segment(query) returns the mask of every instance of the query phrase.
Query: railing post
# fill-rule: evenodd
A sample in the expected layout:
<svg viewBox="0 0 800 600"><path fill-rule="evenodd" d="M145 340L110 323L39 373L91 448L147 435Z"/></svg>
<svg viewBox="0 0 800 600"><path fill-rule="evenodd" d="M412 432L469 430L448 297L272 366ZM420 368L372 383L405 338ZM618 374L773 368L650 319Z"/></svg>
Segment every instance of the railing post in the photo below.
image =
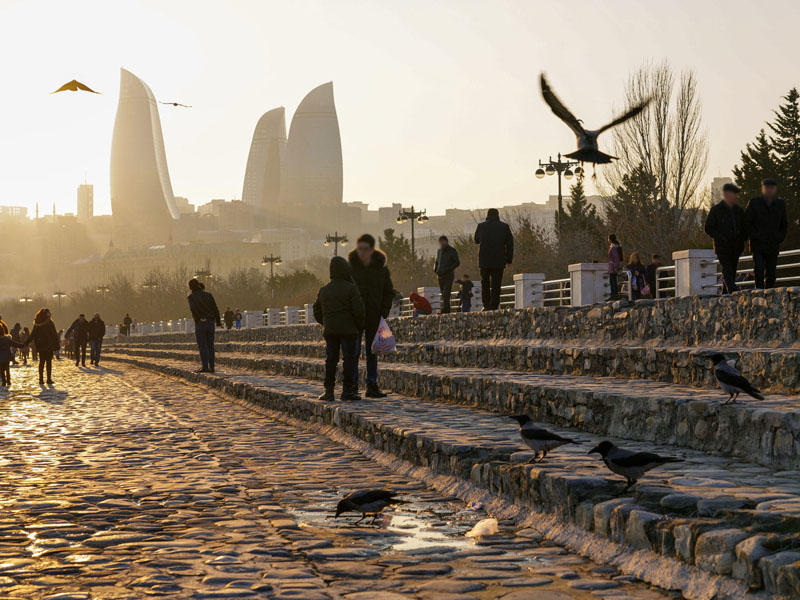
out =
<svg viewBox="0 0 800 600"><path fill-rule="evenodd" d="M262 315L261 311L247 310L242 311L243 321L243 328L248 329L258 327L261 325Z"/></svg>
<svg viewBox="0 0 800 600"><path fill-rule="evenodd" d="M300 323L299 315L299 308L296 306L285 306L286 325L295 325Z"/></svg>
<svg viewBox="0 0 800 600"><path fill-rule="evenodd" d="M713 294L716 288L716 268L714 251L710 249L688 249L674 252L672 256L675 266L675 297L682 297L694 295Z"/></svg>
<svg viewBox="0 0 800 600"><path fill-rule="evenodd" d="M483 310L482 291L482 282L479 280L473 282L471 310L474 312Z"/></svg>
<svg viewBox="0 0 800 600"><path fill-rule="evenodd" d="M436 314L440 312L441 300L441 296L439 288L431 286L417 287L417 293L421 296L425 298L430 302L432 309L432 314Z"/></svg>
<svg viewBox="0 0 800 600"><path fill-rule="evenodd" d="M571 306L575 307L594 304L605 301L609 291L608 274L608 268L606 264L598 263L577 263L568 266L570 278Z"/></svg>
<svg viewBox="0 0 800 600"><path fill-rule="evenodd" d="M267 326L276 326L280 325L281 313L280 308L273 307L266 309L267 319Z"/></svg>
<svg viewBox="0 0 800 600"><path fill-rule="evenodd" d="M313 311L313 303L306 303L305 306L305 316L306 314L305 323L308 324L315 324L316 322Z"/></svg>
<svg viewBox="0 0 800 600"><path fill-rule="evenodd" d="M543 283L545 279L545 274L541 273L518 273L513 275L515 290L515 309L519 309L529 307L540 307L544 305L544 290Z"/></svg>

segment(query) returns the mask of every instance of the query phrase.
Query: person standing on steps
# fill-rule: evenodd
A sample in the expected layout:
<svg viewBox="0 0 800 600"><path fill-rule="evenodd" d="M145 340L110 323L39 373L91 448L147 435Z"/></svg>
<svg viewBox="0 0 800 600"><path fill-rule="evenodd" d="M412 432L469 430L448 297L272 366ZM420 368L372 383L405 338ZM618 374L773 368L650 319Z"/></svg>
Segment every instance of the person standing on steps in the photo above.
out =
<svg viewBox="0 0 800 600"><path fill-rule="evenodd" d="M89 324L84 314L80 314L78 318L72 324L66 332L65 337L73 339L74 346L76 366L85 366L86 353L89 336Z"/></svg>
<svg viewBox="0 0 800 600"><path fill-rule="evenodd" d="M356 359L354 367L354 380L358 383L358 361L361 350L362 338L365 345L367 367L366 388L366 396L372 398L382 398L387 396L377 385L378 367L377 356L372 351L372 343L378 328L381 317L387 318L391 309L394 293L394 289L386 262L386 255L375 247L375 238L369 234L362 234L358 239L354 250L349 253L348 258L352 271L353 280L358 287L365 306L365 328L357 335L356 352Z"/></svg>
<svg viewBox="0 0 800 600"><path fill-rule="evenodd" d="M129 336L131 333L131 326L133 322L132 319L127 312L123 320L123 335Z"/></svg>
<svg viewBox="0 0 800 600"><path fill-rule="evenodd" d="M776 280L776 271L780 245L786 238L788 226L785 201L777 195L777 183L775 179L767 178L762 181L762 195L750 200L745 211L745 222L752 252L754 265L756 288L765 289L774 287Z"/></svg>
<svg viewBox="0 0 800 600"><path fill-rule="evenodd" d="M608 236L609 245L608 256L608 267L610 296L610 300L615 300L618 296L618 276L622 268L623 260L623 252L622 247L615 234L613 233Z"/></svg>
<svg viewBox="0 0 800 600"><path fill-rule="evenodd" d="M188 302L195 324L195 333L202 365L198 373L215 372L215 354L214 345L215 325L222 326L219 310L212 294L206 291L199 280L193 278L187 283L191 292L188 296Z"/></svg>
<svg viewBox="0 0 800 600"><path fill-rule="evenodd" d="M740 189L732 183L727 183L722 187L723 199L710 209L705 225L705 233L712 238L715 253L717 257L721 268L723 279L722 294L729 294L737 291L736 280L739 259L744 249L747 234L744 211L738 203Z"/></svg>
<svg viewBox="0 0 800 600"><path fill-rule="evenodd" d="M365 328L365 307L358 287L353 283L351 267L343 257L335 256L330 260L330 282L320 289L313 307L314 319L323 326L323 336L326 342L325 391L319 400L326 401L335 401L334 391L340 352L342 356L343 387L340 399L344 401L355 401L361 399L357 392L356 378L356 336Z"/></svg>
<svg viewBox="0 0 800 600"><path fill-rule="evenodd" d="M45 385L43 375L46 368L47 376L47 384L52 386L52 359L54 354L58 349L59 340L57 330L52 320L50 311L46 308L42 308L35 314L34 324L27 342L36 347L39 361L38 365L39 377L39 385Z"/></svg>
<svg viewBox="0 0 800 600"><path fill-rule="evenodd" d="M229 306L223 314L223 319L226 329L228 330L232 329L234 320L234 313Z"/></svg>
<svg viewBox="0 0 800 600"><path fill-rule="evenodd" d="M447 314L451 312L451 297L454 280L455 270L460 264L460 259L457 251L454 247L450 245L447 236L443 235L439 239L440 246L437 252L434 267L434 271L438 278L441 300L441 314Z"/></svg>
<svg viewBox="0 0 800 600"><path fill-rule="evenodd" d="M96 312L89 324L90 363L96 366L99 365L102 343L105 333L106 327L104 322Z"/></svg>
<svg viewBox="0 0 800 600"><path fill-rule="evenodd" d="M479 244L479 264L482 286L481 292L484 310L499 310L502 281L504 269L511 266L513 258L514 244L513 235L508 224L500 220L497 208L488 209L486 220L477 226L474 237L476 244Z"/></svg>
<svg viewBox="0 0 800 600"><path fill-rule="evenodd" d="M471 311L472 290L474 285L468 274L464 273L461 278L457 283L460 287L459 297L461 306L461 313L467 313Z"/></svg>

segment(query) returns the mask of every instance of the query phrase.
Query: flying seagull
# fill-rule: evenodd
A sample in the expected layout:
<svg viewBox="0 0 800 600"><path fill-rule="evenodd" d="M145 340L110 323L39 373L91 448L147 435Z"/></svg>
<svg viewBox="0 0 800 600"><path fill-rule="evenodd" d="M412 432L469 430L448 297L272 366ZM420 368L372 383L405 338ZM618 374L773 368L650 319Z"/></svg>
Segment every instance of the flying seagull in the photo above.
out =
<svg viewBox="0 0 800 600"><path fill-rule="evenodd" d="M167 105L169 105L177 107L181 107L192 108L190 107L192 106L183 104L176 102L167 102L159 101L159 103Z"/></svg>
<svg viewBox="0 0 800 600"><path fill-rule="evenodd" d="M620 448L608 441L603 441L587 453L599 453L607 467L613 472L626 478L627 484L625 491L632 487L643 474L654 468L670 462L683 462L680 458L662 456L647 452L634 452Z"/></svg>
<svg viewBox="0 0 800 600"><path fill-rule="evenodd" d="M65 91L85 91L97 94L101 93L93 90L84 84L76 80L71 80L50 94L53 94Z"/></svg>
<svg viewBox="0 0 800 600"><path fill-rule="evenodd" d="M369 515L374 516L370 524L374 523L380 513L388 506L403 503L402 500L395 498L395 492L382 489L368 489L351 493L338 502L334 518L339 517L342 513L349 512L359 512L363 514L353 525L357 524Z"/></svg>
<svg viewBox="0 0 800 600"><path fill-rule="evenodd" d="M745 393L759 400L763 400L764 396L745 379L738 370L728 364L723 354L719 353L715 353L710 356L713 363L713 369L714 375L721 389L725 392L729 393L729 398L725 403L735 402L740 393Z"/></svg>
<svg viewBox="0 0 800 600"><path fill-rule="evenodd" d="M597 138L603 132L625 122L639 114L646 108L650 101L650 98L633 107L604 126L596 130L587 130L582 126L582 121L576 118L565 106L554 93L543 73L540 76L540 85L543 98L554 114L562 120L576 135L578 150L564 156L583 162L588 162L596 164L603 164L608 163L617 158L599 151Z"/></svg>
<svg viewBox="0 0 800 600"><path fill-rule="evenodd" d="M509 417L514 419L520 424L520 434L523 442L536 452L532 462L539 462L543 461L549 451L566 444L575 443L573 440L566 438L542 428L536 426L527 415L513 415ZM541 458L538 457L541 452Z"/></svg>

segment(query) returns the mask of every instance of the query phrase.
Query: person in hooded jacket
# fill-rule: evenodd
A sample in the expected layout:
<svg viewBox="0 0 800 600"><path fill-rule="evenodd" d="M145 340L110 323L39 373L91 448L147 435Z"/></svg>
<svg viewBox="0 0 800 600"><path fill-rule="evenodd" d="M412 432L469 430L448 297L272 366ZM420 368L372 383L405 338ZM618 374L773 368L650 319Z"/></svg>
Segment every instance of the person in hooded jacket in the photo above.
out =
<svg viewBox="0 0 800 600"><path fill-rule="evenodd" d="M68 329L65 335L68 338L72 338L74 346L76 366L85 366L86 351L89 338L89 324L84 314L80 314Z"/></svg>
<svg viewBox="0 0 800 600"><path fill-rule="evenodd" d="M357 390L355 375L356 371L356 336L364 329L365 315L365 307L358 288L352 280L351 267L343 257L334 256L330 262L330 283L322 287L313 306L314 319L323 326L323 334L326 344L325 391L320 400L333 402L337 367L341 351L343 366L343 383L341 400L346 401L360 400Z"/></svg>
<svg viewBox="0 0 800 600"><path fill-rule="evenodd" d="M391 310L394 292L389 270L386 265L386 255L375 247L375 238L369 234L362 234L357 241L356 248L348 254L348 261L351 267L353 280L358 287L365 306L365 321L364 328L357 336L354 376L357 386L358 376L358 358L360 354L362 339L366 346L367 375L366 380L366 396L372 398L382 398L387 396L377 385L378 367L377 355L372 352L372 344L382 317L387 318Z"/></svg>
<svg viewBox="0 0 800 600"><path fill-rule="evenodd" d="M52 361L53 355L58 349L59 342L58 333L52 320L50 311L46 308L42 308L35 314L34 324L29 337L25 343L31 343L35 344L37 350L39 361L38 365L39 375L39 384L44 385L43 373L46 367L47 375L47 384L53 384L52 375Z"/></svg>
<svg viewBox="0 0 800 600"><path fill-rule="evenodd" d="M510 266L513 260L514 244L513 236L510 226L499 219L499 212L496 208L488 209L486 220L478 224L474 236L474 240L479 246L479 265L481 277L481 291L484 310L497 310L500 304L501 288L504 269Z"/></svg>

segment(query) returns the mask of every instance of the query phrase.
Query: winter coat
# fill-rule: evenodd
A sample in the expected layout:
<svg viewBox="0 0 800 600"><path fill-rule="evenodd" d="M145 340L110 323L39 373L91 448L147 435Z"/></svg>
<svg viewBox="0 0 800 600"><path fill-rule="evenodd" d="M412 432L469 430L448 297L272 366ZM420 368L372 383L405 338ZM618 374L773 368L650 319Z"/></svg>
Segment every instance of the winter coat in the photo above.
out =
<svg viewBox="0 0 800 600"><path fill-rule="evenodd" d="M76 344L86 344L89 338L89 322L78 318L72 324L67 331L65 335L66 338L72 337Z"/></svg>
<svg viewBox="0 0 800 600"><path fill-rule="evenodd" d="M745 224L745 212L737 203L731 207L723 200L716 204L710 209L705 225L705 232L713 239L715 253L719 256L738 256L742 254L747 236L747 230Z"/></svg>
<svg viewBox="0 0 800 600"><path fill-rule="evenodd" d="M26 343L33 341L38 352L42 353L51 352L56 352L59 348L59 338L58 333L52 319L40 322L35 322L29 338Z"/></svg>
<svg viewBox="0 0 800 600"><path fill-rule="evenodd" d="M2 334L0 337L0 364L9 363L13 360L13 355L11 351L11 347L22 348L23 344L13 340L9 334Z"/></svg>
<svg viewBox="0 0 800 600"><path fill-rule="evenodd" d="M217 325L221 325L220 314L216 303L212 294L202 289L192 291L187 297L191 313L196 323L202 320L215 322Z"/></svg>
<svg viewBox="0 0 800 600"><path fill-rule="evenodd" d="M364 329L365 317L365 307L358 288L352 280L350 265L343 257L335 257L331 260L330 271L331 282L320 289L316 300L313 306L313 312L316 320L323 325L323 336L354 336Z"/></svg>
<svg viewBox="0 0 800 600"><path fill-rule="evenodd" d="M460 287L460 291L459 295L462 306L465 302L471 305L471 300L472 290L475 284L470 280L462 281L464 280L460 280L456 282Z"/></svg>
<svg viewBox="0 0 800 600"><path fill-rule="evenodd" d="M506 264L511 264L513 259L514 241L510 226L496 217L487 217L486 221L478 224L474 237L476 243L480 245L479 252L479 268L484 269L497 269L504 268Z"/></svg>
<svg viewBox="0 0 800 600"><path fill-rule="evenodd" d="M412 292L409 297L415 310L423 314L429 315L432 314L432 307L429 301L425 297L421 296L415 292Z"/></svg>
<svg viewBox="0 0 800 600"><path fill-rule="evenodd" d="M444 276L451 275L460 264L460 259L457 250L449 244L438 249L434 267L435 273L440 276Z"/></svg>
<svg viewBox="0 0 800 600"><path fill-rule="evenodd" d="M102 340L105 334L106 328L104 321L101 319L93 319L89 323L89 340Z"/></svg>
<svg viewBox="0 0 800 600"><path fill-rule="evenodd" d="M625 268L630 272L631 278L631 284L632 290L641 293L645 285L647 285L647 274L646 267L640 264L636 265L630 264Z"/></svg>
<svg viewBox="0 0 800 600"><path fill-rule="evenodd" d="M364 266L355 249L348 254L348 261L352 270L352 279L358 287L365 307L365 329L369 331L377 330L381 317L387 318L391 309L394 295L394 290L389 271L386 265L386 255L378 249L374 249L368 264Z"/></svg>
<svg viewBox="0 0 800 600"><path fill-rule="evenodd" d="M608 253L608 272L609 274L618 272L622 266L623 254L621 245L612 243L609 248Z"/></svg>
<svg viewBox="0 0 800 600"><path fill-rule="evenodd" d="M751 251L755 252L774 253L778 252L780 244L785 240L788 226L785 201L777 196L769 207L763 197L757 197L750 200L745 211L745 222L748 236L750 240Z"/></svg>

